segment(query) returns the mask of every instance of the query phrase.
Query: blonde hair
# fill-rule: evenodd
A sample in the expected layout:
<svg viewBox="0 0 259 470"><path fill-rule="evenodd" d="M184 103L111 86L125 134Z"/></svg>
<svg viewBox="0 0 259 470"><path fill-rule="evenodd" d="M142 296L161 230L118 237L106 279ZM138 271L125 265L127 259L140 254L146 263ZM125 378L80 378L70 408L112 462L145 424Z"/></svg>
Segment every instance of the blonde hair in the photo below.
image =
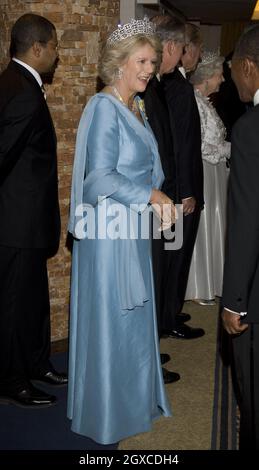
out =
<svg viewBox="0 0 259 470"><path fill-rule="evenodd" d="M103 49L100 60L99 71L99 76L105 85L111 85L115 81L121 66L126 63L130 56L139 48L148 44L155 50L157 57L156 72L158 71L161 63L162 55L162 45L160 40L155 36L147 36L142 34L138 34L112 44L106 44Z"/></svg>

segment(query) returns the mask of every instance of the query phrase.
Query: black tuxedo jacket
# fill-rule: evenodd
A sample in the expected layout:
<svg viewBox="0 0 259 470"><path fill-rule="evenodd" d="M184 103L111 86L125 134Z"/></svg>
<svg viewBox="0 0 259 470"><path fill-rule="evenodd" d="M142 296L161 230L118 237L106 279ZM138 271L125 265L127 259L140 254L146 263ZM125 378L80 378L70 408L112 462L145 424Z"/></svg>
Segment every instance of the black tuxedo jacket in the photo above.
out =
<svg viewBox="0 0 259 470"><path fill-rule="evenodd" d="M167 195L175 201L176 199L176 164L174 150L174 145L170 125L170 120L167 105L165 100L163 88L157 78L155 76L149 83L145 93L141 96L144 98L146 113L151 127L158 143L158 147L165 179L163 184L162 189Z"/></svg>
<svg viewBox="0 0 259 470"><path fill-rule="evenodd" d="M22 66L11 60L6 70L0 75L0 244L4 246L27 248L44 248L57 249L60 235L60 221L58 196L56 138L52 120L43 94L37 82L31 73Z"/></svg>
<svg viewBox="0 0 259 470"><path fill-rule="evenodd" d="M192 85L183 76L177 67L173 73L163 75L162 82L164 87L166 99L168 107L173 134L175 138L175 146L177 166L177 176L179 184L179 192L180 200L192 196L196 198L197 204L200 208L204 205L203 192L203 167L201 153L201 133L199 112L196 102Z"/></svg>
<svg viewBox="0 0 259 470"><path fill-rule="evenodd" d="M258 138L259 120L259 105L247 111L237 122L232 130L232 148L229 187L226 249L223 288L223 305L234 311L241 312L248 312L244 322L259 323L259 142Z"/></svg>

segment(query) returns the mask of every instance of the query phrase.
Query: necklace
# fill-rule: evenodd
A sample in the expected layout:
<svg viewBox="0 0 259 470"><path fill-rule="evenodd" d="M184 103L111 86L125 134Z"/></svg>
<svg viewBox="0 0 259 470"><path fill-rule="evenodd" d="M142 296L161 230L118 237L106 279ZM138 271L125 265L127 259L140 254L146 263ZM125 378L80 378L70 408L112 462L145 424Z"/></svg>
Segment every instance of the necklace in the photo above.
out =
<svg viewBox="0 0 259 470"><path fill-rule="evenodd" d="M115 86L111 86L112 89L115 95L121 103L125 106L127 106L119 92Z"/></svg>
<svg viewBox="0 0 259 470"><path fill-rule="evenodd" d="M112 89L117 99L125 106L131 111L135 114L137 114L139 111L136 103L134 99L130 108L124 101L122 97L119 92L115 86L111 86Z"/></svg>

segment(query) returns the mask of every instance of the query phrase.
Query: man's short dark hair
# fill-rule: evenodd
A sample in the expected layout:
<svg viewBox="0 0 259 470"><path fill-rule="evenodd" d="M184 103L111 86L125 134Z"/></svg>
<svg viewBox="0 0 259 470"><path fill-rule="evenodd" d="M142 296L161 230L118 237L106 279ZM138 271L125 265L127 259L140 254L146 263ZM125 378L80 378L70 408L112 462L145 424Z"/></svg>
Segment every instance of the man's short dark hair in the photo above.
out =
<svg viewBox="0 0 259 470"><path fill-rule="evenodd" d="M251 60L259 67L259 25L257 25L252 27L242 34L237 43L234 53L234 57L239 58L248 58Z"/></svg>
<svg viewBox="0 0 259 470"><path fill-rule="evenodd" d="M10 54L11 57L22 55L26 53L35 42L40 42L46 44L52 37L55 26L48 20L44 17L36 14L29 13L23 15L17 20L13 26L11 33Z"/></svg>

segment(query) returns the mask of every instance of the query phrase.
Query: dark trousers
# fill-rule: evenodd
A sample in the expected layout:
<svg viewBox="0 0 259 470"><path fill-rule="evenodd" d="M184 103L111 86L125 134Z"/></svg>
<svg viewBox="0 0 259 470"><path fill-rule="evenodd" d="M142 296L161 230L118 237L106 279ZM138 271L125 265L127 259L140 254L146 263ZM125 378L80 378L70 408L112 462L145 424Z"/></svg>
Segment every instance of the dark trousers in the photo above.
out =
<svg viewBox="0 0 259 470"><path fill-rule="evenodd" d="M234 371L237 381L239 396L238 398L240 410L240 440L239 445L240 449L254 449L259 450L259 324L253 324L242 334L233 338L232 342L233 346L234 362L235 367Z"/></svg>
<svg viewBox="0 0 259 470"><path fill-rule="evenodd" d="M50 313L46 251L42 249L24 249L0 246L0 368L0 389L6 387L10 389L19 388L36 373L40 371L48 370L49 366L50 342Z"/></svg>
<svg viewBox="0 0 259 470"><path fill-rule="evenodd" d="M152 246L153 266L156 302L158 331L160 337L165 332L174 328L176 324L176 315L181 312L183 306L192 255L197 233L200 217L200 210L196 209L193 214L183 217L183 246L178 250L165 250L164 247L166 242L164 239L158 240L153 239Z"/></svg>

